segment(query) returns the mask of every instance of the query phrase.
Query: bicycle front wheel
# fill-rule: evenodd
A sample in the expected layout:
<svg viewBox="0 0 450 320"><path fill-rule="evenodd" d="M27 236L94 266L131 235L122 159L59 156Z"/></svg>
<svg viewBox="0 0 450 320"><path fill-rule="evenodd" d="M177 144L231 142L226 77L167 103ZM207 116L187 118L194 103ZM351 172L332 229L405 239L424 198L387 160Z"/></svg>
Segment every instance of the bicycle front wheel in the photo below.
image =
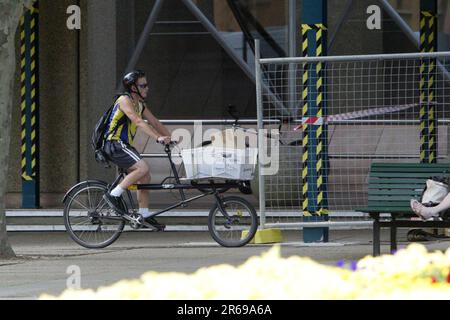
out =
<svg viewBox="0 0 450 320"><path fill-rule="evenodd" d="M209 214L208 221L209 232L216 242L225 247L240 247L245 245L252 240L257 230L258 224L257 213L253 206L243 198L231 196L222 199L222 204L225 214L220 209L217 204L212 208Z"/></svg>
<svg viewBox="0 0 450 320"><path fill-rule="evenodd" d="M106 183L96 182L84 182L69 194L64 209L64 222L67 230L71 238L77 243L86 248L94 249L105 248L114 242L121 234L125 225L125 220L110 207L102 197L107 191L107 187ZM124 201L122 204L125 210L126 208Z"/></svg>

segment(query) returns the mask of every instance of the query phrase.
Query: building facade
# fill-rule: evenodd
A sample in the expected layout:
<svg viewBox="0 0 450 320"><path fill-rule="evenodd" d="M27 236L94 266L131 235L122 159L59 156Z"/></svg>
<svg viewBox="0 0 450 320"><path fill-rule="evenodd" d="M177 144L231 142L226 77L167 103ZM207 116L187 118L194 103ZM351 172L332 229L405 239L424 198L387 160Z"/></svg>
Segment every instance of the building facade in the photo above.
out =
<svg viewBox="0 0 450 320"><path fill-rule="evenodd" d="M95 162L90 144L92 129L97 120L110 104L131 59L150 15L157 0L39 0L40 53L40 185L42 207L59 207L61 196L74 184L87 178L112 179L115 170L106 170ZM135 67L147 71L150 88L149 106L157 117L164 120L229 119L225 107L231 104L237 107L242 118L256 119L256 106L252 39L261 39L263 57L278 57L301 54L300 28L301 0L164 0L142 52L139 56ZM382 6L382 29L370 30L366 27L367 9L374 1L364 0L353 1L328 0L328 55L371 54L419 51L417 47ZM21 205L20 94L17 89L14 106L8 186L7 207L16 208ZM390 0L390 4L408 24L413 32L418 32L419 0L410 1ZM439 27L442 50L448 47L450 30L450 4L440 0ZM75 4L81 8L81 30L67 29L67 8ZM154 179L167 172L166 163L156 159L151 165ZM144 140L140 142L141 151L156 150L157 146ZM16 88L21 88L19 75L16 80ZM189 4L198 9L197 16ZM185 128L192 129L192 125L184 124ZM223 42L217 40L217 34Z"/></svg>

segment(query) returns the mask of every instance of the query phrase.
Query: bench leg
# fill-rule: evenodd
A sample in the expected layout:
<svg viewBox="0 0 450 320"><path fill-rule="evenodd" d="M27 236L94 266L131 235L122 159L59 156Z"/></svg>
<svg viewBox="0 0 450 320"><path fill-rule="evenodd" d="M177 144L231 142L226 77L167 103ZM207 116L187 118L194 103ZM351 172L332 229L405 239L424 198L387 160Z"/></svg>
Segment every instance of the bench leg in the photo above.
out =
<svg viewBox="0 0 450 320"><path fill-rule="evenodd" d="M392 224L390 230L390 238L391 236L390 242L391 250L391 254L395 253L397 250L397 228L395 224Z"/></svg>
<svg viewBox="0 0 450 320"><path fill-rule="evenodd" d="M380 254L380 224L378 220L379 219L375 219L373 225L373 256L379 256Z"/></svg>

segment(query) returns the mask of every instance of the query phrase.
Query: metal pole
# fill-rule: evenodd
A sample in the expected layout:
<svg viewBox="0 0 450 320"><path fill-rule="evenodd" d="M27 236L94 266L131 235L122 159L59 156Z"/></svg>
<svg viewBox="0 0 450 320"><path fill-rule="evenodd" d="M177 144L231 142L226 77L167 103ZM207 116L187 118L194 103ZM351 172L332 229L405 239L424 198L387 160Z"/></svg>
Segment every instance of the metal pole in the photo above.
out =
<svg viewBox="0 0 450 320"><path fill-rule="evenodd" d="M182 0L185 5L191 12L202 24L224 50L233 60L244 72L249 79L256 83L255 76L253 72L244 60L236 54L234 50L229 46L220 34L215 27L203 14L194 3L190 0ZM289 116L289 112L284 105L266 85L262 84L262 90L267 91L268 96L282 113Z"/></svg>
<svg viewBox="0 0 450 320"><path fill-rule="evenodd" d="M276 64L297 63L310 62L308 63L319 62L343 62L366 61L380 61L387 60L410 59L433 58L448 58L450 55L450 51L446 52L442 51L441 52L427 53L411 53L389 54L360 55L329 56L313 57L306 57L284 58L271 58L261 59L260 62L262 64Z"/></svg>
<svg viewBox="0 0 450 320"><path fill-rule="evenodd" d="M412 43L414 43L418 48L419 46L419 39L410 27L399 14L390 4L387 0L379 0L379 1L388 15L396 22L399 27L409 39Z"/></svg>
<svg viewBox="0 0 450 320"><path fill-rule="evenodd" d="M348 0L344 12L340 18L338 23L335 29L333 34L331 35L330 40L328 44L328 51L332 51L331 50L335 42L337 35L342 27L342 26L347 18L353 5L353 0Z"/></svg>
<svg viewBox="0 0 450 320"><path fill-rule="evenodd" d="M437 159L437 125L434 102L435 96L435 71L436 63L435 59L422 59L420 69L421 80L420 83L420 106L421 124L420 139L421 143L420 148L420 158L422 163L436 163ZM420 5L420 52L433 52L437 51L437 0L421 0Z"/></svg>
<svg viewBox="0 0 450 320"><path fill-rule="evenodd" d="M249 78L253 81L255 81L255 78L249 66L238 56L236 54L231 47L227 45L225 41L216 29L197 7L196 5L189 0L182 0L186 6L192 13L203 25L212 36L221 46L224 50L233 60L237 64L238 64L247 76Z"/></svg>
<svg viewBox="0 0 450 320"><path fill-rule="evenodd" d="M245 21L252 25L265 42L265 43L269 45L272 49L278 56L285 57L286 54L283 48L282 49L273 37L272 37L258 21L255 17L249 10L247 6L240 4L240 1L233 0L236 2L239 13L244 17Z"/></svg>
<svg viewBox="0 0 450 320"><path fill-rule="evenodd" d="M438 155L437 145L438 141L438 137L437 133L438 127L438 122L436 118L435 98L435 81L436 59L422 59L420 69L421 80L420 81L420 129L420 159L421 163L437 163ZM437 52L438 31L437 26L438 21L437 10L437 0L420 0L420 52ZM439 233L438 229L430 229L431 232Z"/></svg>
<svg viewBox="0 0 450 320"><path fill-rule="evenodd" d="M289 17L288 36L289 42L288 44L289 56L292 57L298 56L297 55L297 8L296 4L297 0L289 0L289 7L288 11Z"/></svg>
<svg viewBox="0 0 450 320"><path fill-rule="evenodd" d="M20 25L21 55L21 124L22 132L21 136L22 140L22 160L21 164L22 170L22 208L39 208L40 204L40 194L39 153L39 27L39 2L35 1L30 9L26 11L21 19Z"/></svg>
<svg viewBox="0 0 450 320"><path fill-rule="evenodd" d="M254 51L254 39L250 32L247 24L248 22L243 19L236 2L233 0L226 0L228 5L234 16L242 31L244 38L245 42L249 45L252 51Z"/></svg>
<svg viewBox="0 0 450 320"><path fill-rule="evenodd" d="M289 7L288 12L289 16L288 37L289 41L288 45L289 57L297 57L297 40L296 42L297 34L297 18L296 0L289 0ZM297 100L296 87L296 64L289 64L288 88L289 92L289 106L290 114L294 117L297 113L297 108L296 104Z"/></svg>
<svg viewBox="0 0 450 320"><path fill-rule="evenodd" d="M326 115L325 97L324 62L318 61L314 64L305 64L303 78L303 99L304 105L302 114L303 118L315 117L320 121L316 124L304 124L302 167L303 201L302 205L303 217L304 222L328 220L326 180L324 176L327 161L326 150L326 127L323 120ZM303 40L302 51L304 56L321 56L327 54L327 0L302 0L302 36ZM303 232L304 242L328 241L328 228L305 228Z"/></svg>
<svg viewBox="0 0 450 320"><path fill-rule="evenodd" d="M164 0L156 0L156 1L147 21L143 31L141 34L138 42L131 58L126 68L125 73L130 71L134 69L143 50L146 45L152 29L156 21L163 4ZM122 83L120 83L117 91L122 91L123 87Z"/></svg>
<svg viewBox="0 0 450 320"><path fill-rule="evenodd" d="M263 167L261 163L261 156L266 154L263 150L264 148L263 143L264 135L263 128L264 130L263 121L263 106L262 95L261 80L262 80L260 60L260 41L255 39L255 65L256 87L257 112L258 124L258 168L259 190L259 196L260 218L260 228L263 229L265 228L265 184L263 172Z"/></svg>

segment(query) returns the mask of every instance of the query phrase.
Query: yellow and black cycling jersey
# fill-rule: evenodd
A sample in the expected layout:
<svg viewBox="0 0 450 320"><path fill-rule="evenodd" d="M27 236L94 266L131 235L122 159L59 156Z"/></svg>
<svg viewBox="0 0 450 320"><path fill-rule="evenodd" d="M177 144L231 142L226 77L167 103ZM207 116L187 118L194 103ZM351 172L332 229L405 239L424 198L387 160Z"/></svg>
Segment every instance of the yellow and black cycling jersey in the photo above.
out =
<svg viewBox="0 0 450 320"><path fill-rule="evenodd" d="M108 131L107 140L110 141L121 141L132 145L137 130L137 126L129 120L124 112L120 108L120 104L126 96L121 96L116 100L114 108L110 118L107 133ZM142 118L142 114L145 109L141 101L137 103L133 103L136 112L138 116ZM119 125L116 130L117 123L119 123ZM127 120L125 121L121 119Z"/></svg>

